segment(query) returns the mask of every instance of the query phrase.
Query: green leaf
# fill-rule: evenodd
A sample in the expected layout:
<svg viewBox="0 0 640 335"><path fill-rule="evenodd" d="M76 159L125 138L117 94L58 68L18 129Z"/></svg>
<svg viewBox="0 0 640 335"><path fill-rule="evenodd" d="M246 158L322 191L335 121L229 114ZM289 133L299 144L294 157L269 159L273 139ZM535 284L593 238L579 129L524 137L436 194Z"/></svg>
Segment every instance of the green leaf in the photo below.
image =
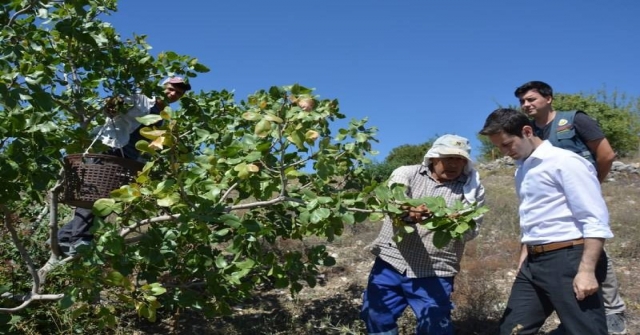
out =
<svg viewBox="0 0 640 335"><path fill-rule="evenodd" d="M149 127L143 127L139 132L142 136L148 139L153 140L161 136L164 136L167 132L166 130L160 129L153 129Z"/></svg>
<svg viewBox="0 0 640 335"><path fill-rule="evenodd" d="M93 213L99 216L103 217L108 215L115 211L118 207L116 206L116 202L114 199L110 199L102 198L104 199L99 199L94 203L93 208Z"/></svg>
<svg viewBox="0 0 640 335"><path fill-rule="evenodd" d="M224 214L219 217L219 220L225 224L226 225L232 228L239 228L242 224L240 220L236 215L230 214Z"/></svg>
<svg viewBox="0 0 640 335"><path fill-rule="evenodd" d="M366 134L362 133L357 133L355 137L356 141L360 143L366 142L369 138L370 137Z"/></svg>
<svg viewBox="0 0 640 335"><path fill-rule="evenodd" d="M157 195L170 192L173 190L175 185L176 185L176 181L172 179L168 179L170 180L165 180L159 183L156 187L152 194Z"/></svg>
<svg viewBox="0 0 640 335"><path fill-rule="evenodd" d="M402 228L404 232L404 233L409 234L413 233L415 230L415 228L413 226L409 225L403 225Z"/></svg>
<svg viewBox="0 0 640 335"><path fill-rule="evenodd" d="M325 208L320 208L313 210L311 213L311 222L313 223L317 223L327 218L331 215L331 211L329 209Z"/></svg>
<svg viewBox="0 0 640 335"><path fill-rule="evenodd" d="M266 114L264 117L265 120L271 121L279 124L283 123L283 120L279 117L275 115L270 114Z"/></svg>
<svg viewBox="0 0 640 335"><path fill-rule="evenodd" d="M215 263L217 268L224 269L228 266L228 264L225 258L221 255L216 258Z"/></svg>
<svg viewBox="0 0 640 335"><path fill-rule="evenodd" d="M344 213L341 217L342 222L345 224L355 224L355 219L353 213L347 212L348 213Z"/></svg>
<svg viewBox="0 0 640 335"><path fill-rule="evenodd" d="M105 279L105 282L112 285L117 286L121 286L124 284L125 278L120 272L114 270L108 273Z"/></svg>
<svg viewBox="0 0 640 335"><path fill-rule="evenodd" d="M149 286L151 286L150 290L153 295L156 296L166 293L167 290L159 283L153 283Z"/></svg>
<svg viewBox="0 0 640 335"><path fill-rule="evenodd" d="M294 143L298 149L302 150L305 149L304 144L304 136L301 132L297 131L293 131L287 138L290 142Z"/></svg>
<svg viewBox="0 0 640 335"><path fill-rule="evenodd" d="M41 82L42 78L43 77L35 77L27 76L26 78L25 76L25 81L29 84L34 86L39 84Z"/></svg>
<svg viewBox="0 0 640 335"><path fill-rule="evenodd" d="M446 246L451 240L451 235L446 231L435 231L433 237L433 243L435 247L440 249Z"/></svg>
<svg viewBox="0 0 640 335"><path fill-rule="evenodd" d="M165 57L170 61L173 61L178 59L179 57L176 53L172 51L167 51L169 52L164 53Z"/></svg>
<svg viewBox="0 0 640 335"><path fill-rule="evenodd" d="M118 201L127 202L131 202L141 197L142 194L138 188L129 185L125 185L117 189L110 192L110 197Z"/></svg>
<svg viewBox="0 0 640 335"><path fill-rule="evenodd" d="M248 162L254 162L260 160L262 157L262 153L259 151L253 151L245 156L245 161Z"/></svg>
<svg viewBox="0 0 640 335"><path fill-rule="evenodd" d="M456 227L455 232L460 235L461 235L468 231L471 227L470 226L467 222L462 222Z"/></svg>
<svg viewBox="0 0 640 335"><path fill-rule="evenodd" d="M267 136L268 136L271 131L272 127L271 122L266 119L261 119L257 124L254 132L256 136L263 138Z"/></svg>
<svg viewBox="0 0 640 335"><path fill-rule="evenodd" d="M170 207L180 202L180 195L177 193L172 193L168 195L161 198L157 199L157 202L158 206L163 207Z"/></svg>
<svg viewBox="0 0 640 335"><path fill-rule="evenodd" d="M154 114L150 114L140 117L136 117L135 119L139 122L144 125L151 125L162 120L162 118L160 115Z"/></svg>
<svg viewBox="0 0 640 335"><path fill-rule="evenodd" d="M204 65L200 63L198 63L193 66L194 71L201 73L206 73L210 71L210 69Z"/></svg>
<svg viewBox="0 0 640 335"><path fill-rule="evenodd" d="M239 178L241 179L245 179L249 177L250 173L249 169L247 164L243 162L239 164L234 167L234 171L236 171Z"/></svg>
<svg viewBox="0 0 640 335"><path fill-rule="evenodd" d="M149 142L144 140L139 140L141 141L136 142L135 147L139 151L153 155L157 155L156 151L153 149L149 147Z"/></svg>
<svg viewBox="0 0 640 335"><path fill-rule="evenodd" d="M242 114L242 118L248 121L255 121L260 120L262 119L262 115L260 113L252 112L246 112Z"/></svg>
<svg viewBox="0 0 640 335"><path fill-rule="evenodd" d="M74 299L72 295L70 294L65 294L65 295L60 301L60 307L63 309L67 309L74 305Z"/></svg>
<svg viewBox="0 0 640 335"><path fill-rule="evenodd" d="M262 227L261 226L258 222L254 221L244 221L242 224L246 229L249 232L258 232L260 231Z"/></svg>
<svg viewBox="0 0 640 335"><path fill-rule="evenodd" d="M336 261L334 257L328 256L322 260L322 264L320 265L327 266L334 266L336 263Z"/></svg>
<svg viewBox="0 0 640 335"><path fill-rule="evenodd" d="M305 87L298 84L294 84L291 88L291 93L295 94L296 95L308 95L312 93L313 91L314 90Z"/></svg>
<svg viewBox="0 0 640 335"><path fill-rule="evenodd" d="M377 213L371 213L369 216L369 220L373 222L376 222L381 220L385 218L383 217L386 216L382 213Z"/></svg>
<svg viewBox="0 0 640 335"><path fill-rule="evenodd" d="M11 320L6 323L10 325L15 325L19 323L23 320L23 317L14 314L14 315L11 316Z"/></svg>
<svg viewBox="0 0 640 335"><path fill-rule="evenodd" d="M215 235L218 236L226 236L231 231L227 228L225 228L215 231Z"/></svg>
<svg viewBox="0 0 640 335"><path fill-rule="evenodd" d="M245 261L235 263L234 265L238 268L243 270L247 270L253 268L255 265L256 264L254 260L250 259L243 260Z"/></svg>

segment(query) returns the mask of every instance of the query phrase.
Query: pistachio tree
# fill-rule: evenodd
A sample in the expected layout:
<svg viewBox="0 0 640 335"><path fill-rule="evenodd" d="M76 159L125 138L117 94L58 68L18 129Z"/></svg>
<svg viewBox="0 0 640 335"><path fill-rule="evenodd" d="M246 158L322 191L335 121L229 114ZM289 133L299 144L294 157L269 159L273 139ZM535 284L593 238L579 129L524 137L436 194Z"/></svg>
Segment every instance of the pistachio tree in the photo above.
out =
<svg viewBox="0 0 640 335"><path fill-rule="evenodd" d="M178 74L190 79L209 70L195 58L168 51L152 54L144 35L123 39L104 18L117 9L115 0L82 0L54 1L10 0L0 5L0 167L4 180L0 189L0 206L4 228L1 239L3 257L12 261L11 279L6 267L0 267L0 312L15 313L40 308L32 301L53 301L75 318L88 317L103 329L117 324L119 311L134 310L141 316L155 321L157 309L178 310L191 307L212 315L230 314L233 304L251 295L256 287L278 287L297 293L304 285L314 286L319 267L336 263L321 243L299 250L278 250L275 246L284 239L302 240L313 235L329 241L343 233L345 226L402 213L402 207L414 205L417 200L406 198L403 186L390 188L369 178L365 168L370 162L376 129L367 125L366 120L352 120L339 129L334 121L346 118L336 99L321 99L314 90L297 84L261 89L239 101L228 90L191 93L182 98L179 108L165 108L160 114L138 118L146 127L140 131L147 141L139 141L135 147L150 158L136 178L93 204L95 243L80 252L80 258L62 259L55 245L60 213L70 210L61 203L63 156L70 153L99 152L105 148L93 143L95 131L108 120L102 111L106 99L140 92L149 96L161 93L161 79ZM437 218L429 227L438 230L441 245L473 228L472 219L483 210L458 204L452 209L433 199L429 199ZM33 226L46 227L46 235L33 235ZM48 236L52 247L45 255L41 251ZM165 120L160 128L153 126L158 120Z"/></svg>

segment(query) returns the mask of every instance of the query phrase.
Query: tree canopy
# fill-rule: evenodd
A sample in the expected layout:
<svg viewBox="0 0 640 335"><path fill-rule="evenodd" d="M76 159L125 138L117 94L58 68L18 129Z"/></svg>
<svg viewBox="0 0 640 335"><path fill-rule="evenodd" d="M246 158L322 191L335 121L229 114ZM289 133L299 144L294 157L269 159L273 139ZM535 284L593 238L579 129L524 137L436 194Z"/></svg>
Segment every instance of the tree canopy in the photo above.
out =
<svg viewBox="0 0 640 335"><path fill-rule="evenodd" d="M332 122L345 118L337 99L318 99L314 90L298 84L260 89L240 101L226 90L191 92L182 98L179 109L166 107L160 114L137 119L146 126L140 133L147 139L137 142L136 148L152 157L133 181L94 203L96 241L81 253L81 260L61 259L56 249L42 251L45 239L56 245L63 156L70 153L83 153L94 139L93 131L108 121L102 111L106 98L137 93L160 96L162 79L177 74L191 79L210 70L197 59L168 50L153 55L144 35L123 39L104 18L117 9L115 0L26 1L14 0L0 4L0 167L5 181L0 188L0 209L6 233L0 236L2 258L20 266L0 267L0 312L30 317L46 315L34 301L54 301L71 318L81 320L73 331L111 328L122 311L133 310L140 316L153 321L159 308L176 311L186 308L198 309L211 316L231 313L231 305L249 296L259 286L286 288L295 294L305 285L314 286L319 267L335 264L322 242L299 250L278 251L279 240L302 240L310 236L331 240L342 233L345 226L402 213L401 207L431 200L436 217L430 227L437 231L443 244L472 228L470 219L481 213L481 209L460 207L446 208L432 199L407 199L403 186L391 187L371 179L367 172L377 128L368 126L366 120L351 120L345 128L336 129ZM397 159L417 159L426 151L424 144L415 155L399 150ZM14 327L23 320L0 314L0 325ZM106 300L99 304L93 302L107 293ZM68 213L70 208L60 205L60 213ZM165 120L161 127L151 126L160 119ZM408 234L412 227L399 227ZM103 150L96 144L92 152ZM35 322L48 330L46 323Z"/></svg>
<svg viewBox="0 0 640 335"><path fill-rule="evenodd" d="M410 144L406 144L393 148L382 162L373 162L368 168L368 170L376 180L381 181L387 179L396 168L406 165L413 165L422 163L425 154L431 147L437 136L436 136L421 144L414 145Z"/></svg>

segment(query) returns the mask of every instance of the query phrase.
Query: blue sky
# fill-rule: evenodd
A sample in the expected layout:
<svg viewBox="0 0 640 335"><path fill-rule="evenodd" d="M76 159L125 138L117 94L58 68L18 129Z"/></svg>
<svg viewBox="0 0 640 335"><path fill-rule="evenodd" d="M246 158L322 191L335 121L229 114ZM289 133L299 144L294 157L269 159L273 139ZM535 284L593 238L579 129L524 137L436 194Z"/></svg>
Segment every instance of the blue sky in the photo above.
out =
<svg viewBox="0 0 640 335"><path fill-rule="evenodd" d="M195 90L235 90L237 101L260 89L296 83L315 88L320 98L337 98L347 119L368 117L370 126L378 127L377 160L382 161L391 149L403 144L420 144L438 134L454 133L471 139L475 155L480 151L476 135L488 114L499 105L516 104L513 92L516 87L530 80L541 80L550 83L557 93L593 92L603 88L640 96L640 0L610 0L516 1L510 0L458 1L290 1L198 1L136 0L119 2L119 12L106 18L125 39L134 33L147 35L154 54L170 50L195 57L212 70L191 81Z"/></svg>

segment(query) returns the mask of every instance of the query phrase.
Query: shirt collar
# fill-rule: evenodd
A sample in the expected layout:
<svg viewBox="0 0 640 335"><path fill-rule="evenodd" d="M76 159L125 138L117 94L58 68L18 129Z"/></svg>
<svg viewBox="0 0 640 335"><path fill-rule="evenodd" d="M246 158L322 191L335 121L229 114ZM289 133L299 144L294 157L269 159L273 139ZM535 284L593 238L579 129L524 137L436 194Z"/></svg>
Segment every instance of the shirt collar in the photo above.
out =
<svg viewBox="0 0 640 335"><path fill-rule="evenodd" d="M541 144L536 148L534 150L526 159L517 161L518 165L521 166L526 163L528 162L532 162L535 160L540 160L546 157L548 154L549 149L553 147L553 145L547 140L543 140Z"/></svg>

